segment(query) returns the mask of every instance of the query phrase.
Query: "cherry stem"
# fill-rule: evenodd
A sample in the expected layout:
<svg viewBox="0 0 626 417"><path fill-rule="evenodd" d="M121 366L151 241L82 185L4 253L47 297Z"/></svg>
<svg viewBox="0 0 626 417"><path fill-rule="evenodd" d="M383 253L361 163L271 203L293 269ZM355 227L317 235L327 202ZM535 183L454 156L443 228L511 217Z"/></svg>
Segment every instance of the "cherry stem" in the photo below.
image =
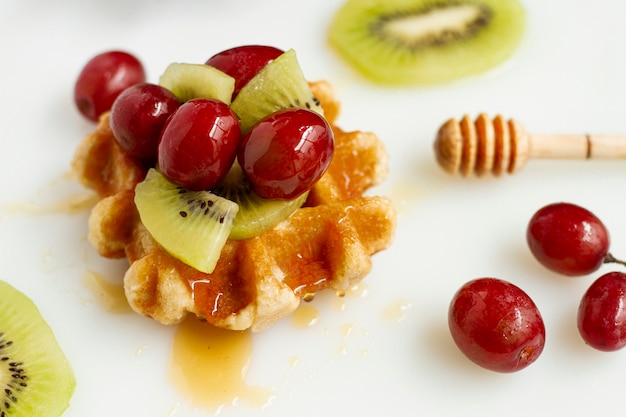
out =
<svg viewBox="0 0 626 417"><path fill-rule="evenodd" d="M603 262L606 263L616 263L626 266L626 261L621 260L614 257L611 253L607 253Z"/></svg>

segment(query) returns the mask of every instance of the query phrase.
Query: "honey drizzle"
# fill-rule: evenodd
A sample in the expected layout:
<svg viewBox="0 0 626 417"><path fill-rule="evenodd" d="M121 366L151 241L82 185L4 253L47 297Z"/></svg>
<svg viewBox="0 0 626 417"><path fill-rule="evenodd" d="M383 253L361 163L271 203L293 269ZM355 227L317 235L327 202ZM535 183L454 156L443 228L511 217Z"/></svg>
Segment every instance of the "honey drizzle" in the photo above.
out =
<svg viewBox="0 0 626 417"><path fill-rule="evenodd" d="M68 196L58 201L48 204L44 204L33 202L9 203L4 207L5 211L11 214L34 215L57 214L64 214L71 215L84 212L92 208L98 200L97 194L91 193L81 193L74 195Z"/></svg>
<svg viewBox="0 0 626 417"><path fill-rule="evenodd" d="M132 311L127 301L124 290L123 284L118 284L110 282L97 272L88 270L83 277L83 285L92 292L99 304L108 312L114 314L124 314Z"/></svg>
<svg viewBox="0 0 626 417"><path fill-rule="evenodd" d="M220 329L190 316L180 324L175 334L171 356L170 379L178 391L195 407L209 410L218 411L230 405L237 405L241 402L255 408L260 408L269 403L271 396L270 390L259 387L251 387L246 384L245 379L252 351L253 341L251 332Z"/></svg>
<svg viewBox="0 0 626 417"><path fill-rule="evenodd" d="M401 322L406 318L408 310L412 307L412 304L406 300L402 299L399 299L388 305L383 311L382 315L385 320L389 322Z"/></svg>
<svg viewBox="0 0 626 417"><path fill-rule="evenodd" d="M99 198L95 192L91 191L82 191L72 194L68 194L62 187L68 184L76 181L73 172L67 171L54 178L47 184L38 189L35 196L31 199L27 201L7 203L1 209L8 214L15 215L38 215L61 214L72 215L88 211L98 202Z"/></svg>
<svg viewBox="0 0 626 417"><path fill-rule="evenodd" d="M312 327L318 323L320 316L319 311L312 305L308 303L301 303L297 309L292 313L292 323L295 327L299 328L303 328Z"/></svg>

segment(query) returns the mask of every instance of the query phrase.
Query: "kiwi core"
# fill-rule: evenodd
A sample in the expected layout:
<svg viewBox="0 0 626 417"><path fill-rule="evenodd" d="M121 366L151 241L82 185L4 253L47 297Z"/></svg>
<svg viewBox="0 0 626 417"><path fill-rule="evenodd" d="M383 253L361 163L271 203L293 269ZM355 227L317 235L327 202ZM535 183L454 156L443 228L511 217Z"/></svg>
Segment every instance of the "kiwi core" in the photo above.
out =
<svg viewBox="0 0 626 417"><path fill-rule="evenodd" d="M3 333L0 333L0 386L4 387L0 401L0 416L4 417L14 403L18 401L17 397L27 385L27 379L21 362L16 362L11 359L6 352L13 343L11 340L7 339Z"/></svg>
<svg viewBox="0 0 626 417"><path fill-rule="evenodd" d="M443 45L449 42L471 37L484 26L488 25L492 15L491 9L482 4L445 4L421 9L406 11L383 16L370 26L372 34L384 40L416 50L432 46Z"/></svg>

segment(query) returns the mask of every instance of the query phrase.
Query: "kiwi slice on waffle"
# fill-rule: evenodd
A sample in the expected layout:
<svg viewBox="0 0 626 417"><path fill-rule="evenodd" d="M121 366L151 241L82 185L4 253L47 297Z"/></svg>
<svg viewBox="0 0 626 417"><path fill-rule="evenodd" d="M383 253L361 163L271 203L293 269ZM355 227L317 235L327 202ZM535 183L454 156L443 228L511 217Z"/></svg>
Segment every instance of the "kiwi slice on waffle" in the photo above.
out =
<svg viewBox="0 0 626 417"><path fill-rule="evenodd" d="M323 110L318 99L313 95L299 64L294 50L291 48L269 63L254 76L241 90L231 104L231 108L241 118L241 129L244 134L257 122L263 118L277 111L292 107L306 108L323 115Z"/></svg>
<svg viewBox="0 0 626 417"><path fill-rule="evenodd" d="M236 203L207 191L191 191L170 182L156 169L151 168L143 181L135 187L135 203L142 222L156 241L171 255L202 272L209 273L214 269L224 245L230 234L234 220L239 208Z"/></svg>
<svg viewBox="0 0 626 417"><path fill-rule="evenodd" d="M236 240L245 239L255 236L273 227L290 216L294 212L304 204L309 193L307 192L291 200L267 199L262 198L253 192L243 174L241 167L236 161L224 179L212 192L237 203L239 207L239 212L235 218L229 239Z"/></svg>
<svg viewBox="0 0 626 417"><path fill-rule="evenodd" d="M159 84L163 87L169 90L182 102L195 98L210 98L219 100L224 102L230 104L235 84L234 78L215 68L204 64L180 63L171 63L159 79Z"/></svg>

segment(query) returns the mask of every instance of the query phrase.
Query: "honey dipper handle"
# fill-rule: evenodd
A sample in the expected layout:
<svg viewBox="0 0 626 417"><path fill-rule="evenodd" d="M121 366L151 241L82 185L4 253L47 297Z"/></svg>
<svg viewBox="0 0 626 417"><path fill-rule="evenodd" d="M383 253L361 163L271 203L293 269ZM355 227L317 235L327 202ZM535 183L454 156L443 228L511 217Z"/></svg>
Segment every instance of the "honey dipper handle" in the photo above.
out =
<svg viewBox="0 0 626 417"><path fill-rule="evenodd" d="M529 157L534 158L575 159L615 159L626 158L626 136L622 135L541 135L534 134L530 136L530 142Z"/></svg>
<svg viewBox="0 0 626 417"><path fill-rule="evenodd" d="M626 136L622 135L588 135L590 146L589 158L604 158L609 159L626 158Z"/></svg>

